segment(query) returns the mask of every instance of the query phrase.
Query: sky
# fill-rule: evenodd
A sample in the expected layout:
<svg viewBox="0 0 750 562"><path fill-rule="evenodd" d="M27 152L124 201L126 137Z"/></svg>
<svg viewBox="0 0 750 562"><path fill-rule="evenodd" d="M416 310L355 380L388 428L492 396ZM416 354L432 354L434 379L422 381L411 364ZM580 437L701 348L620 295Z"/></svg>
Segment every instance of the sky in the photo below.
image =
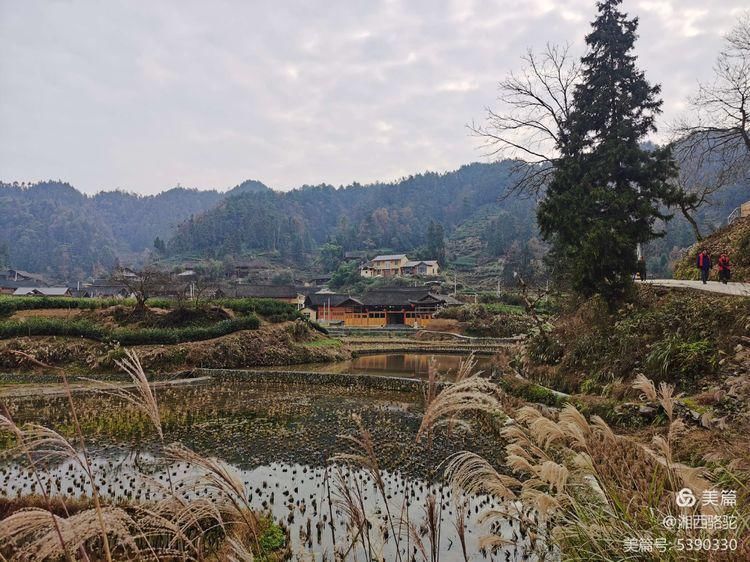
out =
<svg viewBox="0 0 750 562"><path fill-rule="evenodd" d="M483 121L486 106L497 109L497 82L521 65L520 57L529 48L542 50L546 43L570 43L573 54L584 54L584 37L596 12L594 0L338 0L316 1L212 0L0 0L0 181L61 179L88 193L117 188L149 195L176 186L225 189L252 178L282 191L306 184L387 181L425 171L450 171L470 162L490 160L478 139L470 135L466 124ZM710 81L713 62L727 33L747 5L746 0L624 0L624 10L640 19L637 54L649 80L662 85L664 103L660 135L686 110L686 102L699 81Z"/></svg>

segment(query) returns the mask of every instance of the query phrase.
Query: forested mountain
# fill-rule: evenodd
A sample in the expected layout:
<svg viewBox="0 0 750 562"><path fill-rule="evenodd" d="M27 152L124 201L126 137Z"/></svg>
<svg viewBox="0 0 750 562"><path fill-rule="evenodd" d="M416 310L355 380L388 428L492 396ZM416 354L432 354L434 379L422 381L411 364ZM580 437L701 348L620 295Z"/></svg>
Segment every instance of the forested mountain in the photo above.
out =
<svg viewBox="0 0 750 562"><path fill-rule="evenodd" d="M84 279L100 269L109 270L118 258L126 262L137 262L154 244L156 237L165 242L162 250L174 256L202 256L220 258L266 252L274 253L291 265L310 264L320 246L331 241L344 250L392 250L426 258L434 242L427 238L432 224L440 224L446 240L449 261L467 266L495 261L526 262L544 251L537 234L534 200L505 194L514 181L511 162L488 164L473 163L450 173L423 173L391 183L359 184L336 188L330 185L306 186L287 192L275 192L258 181L248 180L226 192L174 188L154 196L143 196L117 191L86 196L68 184L53 180L32 185L0 184L0 265L38 272L62 280ZM645 251L651 274L668 275L671 263L695 239L691 227L678 213L666 228L668 235L649 244ZM712 205L702 208L697 216L704 235L723 225L732 209L749 198L746 185L737 185L717 194Z"/></svg>
<svg viewBox="0 0 750 562"><path fill-rule="evenodd" d="M107 267L112 265L119 247L109 227L97 213L93 212L89 200L69 185L55 182L46 182L25 188L2 185L0 189L0 244L2 265L67 278L89 273L98 266Z"/></svg>
<svg viewBox="0 0 750 562"><path fill-rule="evenodd" d="M176 226L192 215L200 213L214 206L230 193L269 191L260 182L248 181L223 194L215 190L201 191L195 189L175 188L153 196L141 196L120 191L101 192L93 196L86 196L67 183L56 181L47 181L35 184L0 184L0 237L1 259L16 268L42 273L61 279L78 279L91 275L97 268L110 269L116 258L137 259L136 255L151 248L156 237L168 239Z"/></svg>
<svg viewBox="0 0 750 562"><path fill-rule="evenodd" d="M534 226L532 201L516 197L503 198L505 191L513 183L511 162L491 164L475 163L445 174L426 173L406 178L394 183L380 183L364 186L356 183L346 187L335 188L329 185L307 186L287 192L271 192L231 195L215 208L182 224L168 246L172 253L199 253L216 257L252 251L273 251L293 259L300 259L304 253L328 241L335 241L346 250L387 248L394 251L409 251L426 244L429 225L433 222L441 224L448 238L459 225L475 218L478 213L496 218L503 216L522 228L513 227L511 232L495 228L482 233L499 256L502 247L521 237L527 238Z"/></svg>

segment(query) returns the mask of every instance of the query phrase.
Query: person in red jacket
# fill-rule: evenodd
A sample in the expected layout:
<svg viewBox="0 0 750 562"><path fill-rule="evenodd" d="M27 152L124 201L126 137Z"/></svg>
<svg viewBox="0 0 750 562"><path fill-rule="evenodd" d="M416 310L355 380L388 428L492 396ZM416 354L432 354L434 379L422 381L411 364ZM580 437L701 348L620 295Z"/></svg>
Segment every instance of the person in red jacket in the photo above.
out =
<svg viewBox="0 0 750 562"><path fill-rule="evenodd" d="M722 283L727 284L730 278L731 274L731 266L730 261L726 253L722 253L718 261L719 279Z"/></svg>
<svg viewBox="0 0 750 562"><path fill-rule="evenodd" d="M701 280L703 284L706 284L709 277L710 270L712 266L712 262L710 256L704 248L698 255L696 265L700 269L701 275Z"/></svg>

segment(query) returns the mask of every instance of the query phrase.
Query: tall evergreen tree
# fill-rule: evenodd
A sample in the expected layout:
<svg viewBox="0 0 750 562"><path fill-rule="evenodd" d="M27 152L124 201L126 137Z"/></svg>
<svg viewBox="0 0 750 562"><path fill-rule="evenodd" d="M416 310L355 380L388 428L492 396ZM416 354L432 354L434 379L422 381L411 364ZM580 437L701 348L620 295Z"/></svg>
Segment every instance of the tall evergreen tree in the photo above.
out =
<svg viewBox="0 0 750 562"><path fill-rule="evenodd" d="M428 226L427 235L427 252L429 255L429 259L435 259L441 266L445 266L445 249L444 230L443 225L432 220Z"/></svg>
<svg viewBox="0 0 750 562"><path fill-rule="evenodd" d="M638 69L633 51L638 23L637 18L631 19L618 9L622 0L603 0L597 4L598 14L586 39L589 53L582 59L582 82L574 89L573 110L564 126L559 158L552 181L538 209L538 219L543 237L552 242L556 273L568 279L575 290L584 295L601 294L613 301L622 298L637 268L636 246L663 234L655 230L655 220L671 218L660 210L665 206L671 206L679 200L680 192L667 181L677 172L669 149L646 150L643 145L648 134L656 131L655 118L660 111L660 86L649 84L642 71Z"/></svg>

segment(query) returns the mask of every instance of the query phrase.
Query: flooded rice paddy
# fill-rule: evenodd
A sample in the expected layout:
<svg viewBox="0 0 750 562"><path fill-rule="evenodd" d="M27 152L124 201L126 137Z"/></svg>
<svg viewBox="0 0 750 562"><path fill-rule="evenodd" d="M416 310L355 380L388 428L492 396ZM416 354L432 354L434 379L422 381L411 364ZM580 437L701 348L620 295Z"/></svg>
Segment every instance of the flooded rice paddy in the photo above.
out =
<svg viewBox="0 0 750 562"><path fill-rule="evenodd" d="M447 562L464 560L456 530L459 504L465 505L466 540L471 560L521 560L523 546L511 545L492 554L478 549L478 538L491 530L480 522L481 511L494 507L494 500L487 497L455 497L442 480L442 462L454 452L465 450L477 451L496 466L502 465L503 444L495 424L476 425L474 432L438 431L431 440L415 441L423 410L422 393L388 391L381 388L310 385L234 380L203 381L191 386L159 387L157 395L166 443L178 441L204 455L218 456L237 470L253 507L268 513L288 528L297 559L332 559L333 545L345 536L347 523L338 497L342 481L362 490L365 511L383 527L373 529L386 560L395 559L393 538L385 523L385 507L368 472L329 463L333 455L352 451L340 436L357 432L351 414L357 414L372 435L380 467L384 471L389 509L412 519L419 534L428 532L419 522L425 515L426 501L431 495L440 507L440 560ZM166 463L153 428L143 414L116 397L87 391L74 396L79 421L91 445L89 450L98 466L98 488L105 497L117 501L147 501L159 499L169 478L179 487L180 479L190 477L191 468L183 463ZM10 399L8 406L16 423L33 422L52 427L71 437L74 425L64 396ZM78 496L90 493L75 463L48 466L40 484L54 495ZM6 463L0 467L0 494L10 497L42 491L27 467ZM364 356L390 373L399 360ZM501 530L505 537L521 531L508 521ZM403 362L404 368L421 369L422 361ZM362 559L362 552L352 551L347 559ZM404 554L416 547L402 540Z"/></svg>
<svg viewBox="0 0 750 562"><path fill-rule="evenodd" d="M465 355L455 354L439 354L431 355L424 353L384 353L361 355L350 360L331 363L317 363L282 367L286 370L297 370L315 372L369 374L410 377L426 379L428 375L430 361L434 360L436 367L448 381L458 368ZM489 373L492 369L492 358L485 356L478 356L474 358L477 363L477 369Z"/></svg>

